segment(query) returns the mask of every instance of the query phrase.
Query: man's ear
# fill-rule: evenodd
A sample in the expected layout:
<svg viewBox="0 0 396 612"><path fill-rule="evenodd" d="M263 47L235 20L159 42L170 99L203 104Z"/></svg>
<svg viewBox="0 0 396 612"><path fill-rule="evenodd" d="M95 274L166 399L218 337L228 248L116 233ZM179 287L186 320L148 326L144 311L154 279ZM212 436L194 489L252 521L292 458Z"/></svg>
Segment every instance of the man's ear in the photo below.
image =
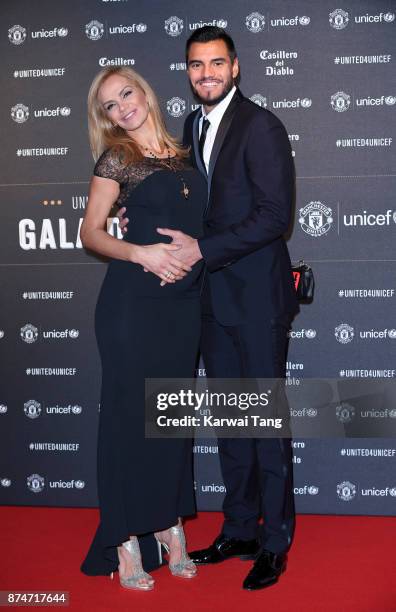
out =
<svg viewBox="0 0 396 612"><path fill-rule="evenodd" d="M232 76L235 80L239 73L239 63L238 58L235 58L232 67Z"/></svg>

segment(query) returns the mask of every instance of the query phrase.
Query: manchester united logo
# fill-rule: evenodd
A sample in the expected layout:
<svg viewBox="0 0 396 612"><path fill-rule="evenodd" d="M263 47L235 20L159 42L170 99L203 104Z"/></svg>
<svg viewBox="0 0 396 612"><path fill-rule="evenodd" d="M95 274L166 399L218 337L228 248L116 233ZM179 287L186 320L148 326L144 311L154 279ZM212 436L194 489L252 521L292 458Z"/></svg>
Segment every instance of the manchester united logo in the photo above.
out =
<svg viewBox="0 0 396 612"><path fill-rule="evenodd" d="M311 202L299 211L299 222L302 230L309 235L315 237L319 237L327 233L330 229L333 222L332 213L332 209L317 201Z"/></svg>
<svg viewBox="0 0 396 612"><path fill-rule="evenodd" d="M179 36L182 32L184 28L184 24L182 19L181 19L176 16L172 16L166 20L164 25L166 33L170 36L175 37Z"/></svg>

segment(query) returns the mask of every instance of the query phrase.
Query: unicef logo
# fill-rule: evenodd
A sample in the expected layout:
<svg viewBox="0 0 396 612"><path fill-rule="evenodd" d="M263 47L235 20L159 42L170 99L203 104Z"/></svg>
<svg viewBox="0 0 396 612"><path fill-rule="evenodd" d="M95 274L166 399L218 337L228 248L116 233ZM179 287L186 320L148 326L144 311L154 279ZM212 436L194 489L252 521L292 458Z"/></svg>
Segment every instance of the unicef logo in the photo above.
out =
<svg viewBox="0 0 396 612"><path fill-rule="evenodd" d="M6 405L0 404L0 414L5 414L7 412L8 408Z"/></svg>
<svg viewBox="0 0 396 612"><path fill-rule="evenodd" d="M85 482L82 480L76 480L75 482L75 486L76 488L81 490L82 489L85 487Z"/></svg>
<svg viewBox="0 0 396 612"><path fill-rule="evenodd" d="M65 117L70 115L71 114L71 110L70 107L65 107L67 106L60 108L60 114Z"/></svg>
<svg viewBox="0 0 396 612"><path fill-rule="evenodd" d="M305 333L306 337L309 339L313 339L315 338L317 334L316 330L312 329L307 329Z"/></svg>
<svg viewBox="0 0 396 612"><path fill-rule="evenodd" d="M11 486L11 479L7 478L2 478L0 481L1 486L6 488Z"/></svg>
<svg viewBox="0 0 396 612"><path fill-rule="evenodd" d="M44 478L41 476L37 474L33 474L27 478L27 486L30 491L34 493L40 493L44 489L45 483Z"/></svg>
<svg viewBox="0 0 396 612"><path fill-rule="evenodd" d="M340 91L332 95L330 101L332 107L334 111L340 112L344 112L348 110L350 106L350 96L344 92Z"/></svg>
<svg viewBox="0 0 396 612"><path fill-rule="evenodd" d="M343 501L350 501L354 499L356 495L356 485L348 481L343 481L343 482L337 485L337 494L339 498Z"/></svg>
<svg viewBox="0 0 396 612"><path fill-rule="evenodd" d="M73 407L72 405L72 413L78 415L76 414L81 414L82 410L82 407L78 405L74 405Z"/></svg>
<svg viewBox="0 0 396 612"><path fill-rule="evenodd" d="M387 333L388 333L388 337L391 339L396 339L396 329L389 329Z"/></svg>
<svg viewBox="0 0 396 612"><path fill-rule="evenodd" d="M86 23L85 30L86 36L91 40L95 41L101 39L104 33L104 25L96 20L92 20L92 21L87 24Z"/></svg>
<svg viewBox="0 0 396 612"><path fill-rule="evenodd" d="M307 490L309 495L317 495L319 492L319 487L312 485L310 486L309 486Z"/></svg>
<svg viewBox="0 0 396 612"><path fill-rule="evenodd" d="M267 108L267 98L259 94L255 94L250 97L250 100L256 104L257 105L263 108Z"/></svg>
<svg viewBox="0 0 396 612"><path fill-rule="evenodd" d="M299 222L302 230L309 235L315 237L319 237L327 233L330 229L333 222L332 213L332 209L326 206L319 201L311 202L303 208L299 209Z"/></svg>
<svg viewBox="0 0 396 612"><path fill-rule="evenodd" d="M167 101L167 110L170 115L174 117L179 117L183 115L186 109L186 101L178 97L174 97Z"/></svg>
<svg viewBox="0 0 396 612"><path fill-rule="evenodd" d="M392 497L396 497L396 487L393 487L389 489L389 493Z"/></svg>
<svg viewBox="0 0 396 612"><path fill-rule="evenodd" d="M228 21L224 19L218 19L216 23L216 25L220 28L226 29L225 28L227 27L228 23Z"/></svg>
<svg viewBox="0 0 396 612"><path fill-rule="evenodd" d="M306 16L301 16L299 19L299 21L300 25L304 26L309 25L310 21L310 17Z"/></svg>
<svg viewBox="0 0 396 612"><path fill-rule="evenodd" d="M310 108L312 104L312 100L308 98L305 98L301 99L301 106L304 108Z"/></svg>
<svg viewBox="0 0 396 612"><path fill-rule="evenodd" d="M169 19L165 20L164 26L165 28L166 33L170 36L175 37L179 36L182 32L184 28L184 25L183 20L175 16L171 16Z"/></svg>
<svg viewBox="0 0 396 612"><path fill-rule="evenodd" d="M394 21L395 19L395 14L390 12L389 12L385 14L384 15L384 21L388 23L390 23Z"/></svg>
<svg viewBox="0 0 396 612"><path fill-rule="evenodd" d="M16 45L20 45L21 44L25 41L27 34L26 29L23 27L19 25L13 25L8 31L8 37L10 42Z"/></svg>
<svg viewBox="0 0 396 612"><path fill-rule="evenodd" d="M39 417L42 411L41 406L41 404L35 400L30 400L24 403L24 411L25 415L29 418L34 419Z"/></svg>
<svg viewBox="0 0 396 612"><path fill-rule="evenodd" d="M57 29L57 33L59 37L66 37L68 34L68 29L63 27Z"/></svg>
<svg viewBox="0 0 396 612"><path fill-rule="evenodd" d="M391 409L389 412L389 417L394 418L396 418L396 409Z"/></svg>
<svg viewBox="0 0 396 612"><path fill-rule="evenodd" d="M319 411L315 408L308 408L307 411L307 416L311 418L313 418L317 416L318 412Z"/></svg>
<svg viewBox="0 0 396 612"><path fill-rule="evenodd" d="M245 23L248 30L254 33L257 33L263 30L265 26L265 17L261 14L257 12L254 12L246 17Z"/></svg>
<svg viewBox="0 0 396 612"><path fill-rule="evenodd" d="M385 97L385 104L388 105L394 105L396 102L396 97L394 96L389 96Z"/></svg>
<svg viewBox="0 0 396 612"><path fill-rule="evenodd" d="M143 23L141 23L136 25L136 31L139 33L143 33L147 31L147 25Z"/></svg>
<svg viewBox="0 0 396 612"><path fill-rule="evenodd" d="M351 422L355 415L355 408L349 404L344 402L342 403L336 407L336 416L338 420L342 423L347 423Z"/></svg>
<svg viewBox="0 0 396 612"><path fill-rule="evenodd" d="M17 104L11 108L11 117L15 122L20 123L24 123L29 117L29 108L23 104L19 103Z"/></svg>
<svg viewBox="0 0 396 612"><path fill-rule="evenodd" d="M345 344L349 343L353 340L354 336L354 328L347 324L343 323L341 324L335 328L335 336L338 342Z"/></svg>
<svg viewBox="0 0 396 612"><path fill-rule="evenodd" d="M4 336L5 334L3 330L0 330L0 339L4 338Z"/></svg>
<svg viewBox="0 0 396 612"><path fill-rule="evenodd" d="M21 328L20 332L20 336L23 341L27 343L32 343L36 341L38 337L38 329L34 326L31 324L27 324Z"/></svg>
<svg viewBox="0 0 396 612"><path fill-rule="evenodd" d="M344 29L348 25L349 19L349 13L341 9L337 9L329 14L329 22L331 26L335 29L339 30Z"/></svg>
<svg viewBox="0 0 396 612"><path fill-rule="evenodd" d="M69 329L69 337L73 339L75 339L79 337L79 330L75 329L71 329L70 331Z"/></svg>

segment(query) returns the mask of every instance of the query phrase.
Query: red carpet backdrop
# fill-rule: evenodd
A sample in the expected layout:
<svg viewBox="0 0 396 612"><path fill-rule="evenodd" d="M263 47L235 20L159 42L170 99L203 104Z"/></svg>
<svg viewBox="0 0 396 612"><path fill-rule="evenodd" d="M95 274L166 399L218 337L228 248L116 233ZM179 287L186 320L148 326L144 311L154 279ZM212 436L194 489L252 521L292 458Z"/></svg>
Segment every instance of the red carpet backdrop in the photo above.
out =
<svg viewBox="0 0 396 612"><path fill-rule="evenodd" d="M100 371L93 329L93 311L106 264L83 251L79 235L93 163L87 140L86 97L90 82L101 66L130 65L142 73L158 92L169 129L181 136L184 119L195 106L185 73L184 44L191 31L207 23L224 27L235 39L242 69L241 90L256 103L276 113L285 124L293 150L297 176L297 192L294 226L289 245L293 260L303 258L315 268L316 296L312 305L303 305L291 331L287 383L297 386L301 378L395 378L396 319L395 314L395 208L396 4L394 0L365 1L253 0L183 2L179 0L83 0L40 1L18 0L1 2L2 109L1 119L1 281L0 503L13 505L96 506L95 461ZM393 515L396 507L395 441L390 439L351 439L294 440L296 502L299 513L370 514ZM200 510L220 510L223 493L215 439L195 442L197 500ZM363 416L370 422L395 419L396 411L373 406ZM353 418L354 406L341 406L335 418L346 421ZM109 232L117 233L117 224L109 218ZM315 410L307 405L308 416L315 419Z"/></svg>

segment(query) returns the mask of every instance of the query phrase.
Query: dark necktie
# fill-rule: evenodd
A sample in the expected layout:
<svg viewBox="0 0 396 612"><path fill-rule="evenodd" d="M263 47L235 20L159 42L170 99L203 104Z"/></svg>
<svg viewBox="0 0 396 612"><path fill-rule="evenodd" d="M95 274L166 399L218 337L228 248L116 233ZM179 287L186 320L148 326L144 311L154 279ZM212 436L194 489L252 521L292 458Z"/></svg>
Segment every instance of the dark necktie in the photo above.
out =
<svg viewBox="0 0 396 612"><path fill-rule="evenodd" d="M205 169L207 169L206 168L203 156L203 151L206 138L207 132L210 126L210 121L205 117L203 120L200 138L199 139L199 151L202 162Z"/></svg>

